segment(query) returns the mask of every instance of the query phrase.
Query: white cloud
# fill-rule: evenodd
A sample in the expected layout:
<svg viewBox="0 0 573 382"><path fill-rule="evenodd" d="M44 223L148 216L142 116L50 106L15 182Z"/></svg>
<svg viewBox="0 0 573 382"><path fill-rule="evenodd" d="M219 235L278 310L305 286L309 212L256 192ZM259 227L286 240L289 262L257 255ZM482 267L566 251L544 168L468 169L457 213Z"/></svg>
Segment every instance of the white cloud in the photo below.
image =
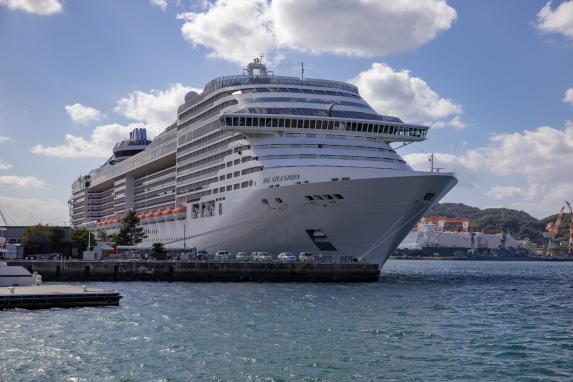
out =
<svg viewBox="0 0 573 382"><path fill-rule="evenodd" d="M455 172L458 179L458 185L461 187L474 187L479 180L480 168L482 160L482 156L477 150L471 150L462 155L456 155L445 153L438 153L434 154L434 168L440 168L442 172ZM412 153L404 156L404 160L417 171L429 171L430 168L429 155L424 153Z"/></svg>
<svg viewBox="0 0 573 382"><path fill-rule="evenodd" d="M115 143L128 137L130 131L137 127L146 127L138 123L129 125L111 124L97 126L93 131L88 139L70 134L65 135L66 144L54 146L46 146L39 144L31 148L34 154L66 158L91 157L108 158L111 154L111 150Z"/></svg>
<svg viewBox="0 0 573 382"><path fill-rule="evenodd" d="M564 95L563 102L564 102L572 106L573 106L573 87L568 89L567 89Z"/></svg>
<svg viewBox="0 0 573 382"><path fill-rule="evenodd" d="M200 93L202 90L176 83L165 90L152 90L148 92L135 91L118 101L114 111L119 114L137 122L126 125L114 123L97 126L92 132L89 138L69 134L65 135L65 144L50 146L39 144L32 148L32 152L39 155L66 158L91 157L104 158L110 157L112 148L117 142L127 138L134 128L146 128L151 139L166 129L167 126L175 121L178 106L183 103L185 94L192 90Z"/></svg>
<svg viewBox="0 0 573 382"><path fill-rule="evenodd" d="M2 143L6 143L13 142L13 139L9 137L4 136L0 136L0 144Z"/></svg>
<svg viewBox="0 0 573 382"><path fill-rule="evenodd" d="M114 111L121 115L133 120L150 125L148 128L151 136L156 135L162 131L170 124L176 120L176 114L178 106L184 102L184 97L186 93L192 90L198 92L202 92L200 90L177 83L172 85L167 90L152 90L148 92L138 91L131 92L128 96L120 99Z"/></svg>
<svg viewBox="0 0 573 382"><path fill-rule="evenodd" d="M224 59L241 64L245 64L261 54L271 55L276 45L276 41L272 26L272 13L266 0L218 0L203 12L197 13L189 12L178 15L178 18L185 21L181 29L184 38L196 46L204 46L210 51L209 56Z"/></svg>
<svg viewBox="0 0 573 382"><path fill-rule="evenodd" d="M438 127L452 126L456 128L462 128L466 125L459 119L462 112L462 107L451 100L439 96L425 81L418 77L412 76L408 70L395 71L385 63L374 63L371 68L360 73L350 81L358 87L361 94L375 110L382 114L397 116L408 122L426 123Z"/></svg>
<svg viewBox="0 0 573 382"><path fill-rule="evenodd" d="M432 40L441 32L450 28L457 16L456 11L443 0L396 0L391 2L362 0L355 1L339 0L309 0L305 1L287 0L217 0L201 12L187 12L177 16L185 22L181 29L184 38L196 46L202 46L210 50L210 56L225 59L243 65L262 53L273 59L281 56L279 50L284 49L355 56L372 56L396 53L414 49Z"/></svg>
<svg viewBox="0 0 573 382"><path fill-rule="evenodd" d="M456 11L444 1L428 0L404 0L380 1L360 0L356 1L340 0L273 0L272 7L275 33L281 44L290 48L319 53L331 53L356 56L372 56L396 53L414 49L434 39L437 34L450 28L456 17Z"/></svg>
<svg viewBox="0 0 573 382"><path fill-rule="evenodd" d="M12 10L18 10L33 14L44 15L50 15L62 12L63 8L62 2L59 0L0 0L0 4Z"/></svg>
<svg viewBox="0 0 573 382"><path fill-rule="evenodd" d="M555 8L555 10L552 9L552 2L548 1L542 9L537 13L537 26L539 30L545 33L558 33L563 35L573 40L573 1L564 1Z"/></svg>
<svg viewBox="0 0 573 382"><path fill-rule="evenodd" d="M7 213L9 220L9 224L20 225L27 225L40 223L47 224L61 225L65 222L69 221L68 207L66 202L60 200L50 199L20 198L0 196L0 204Z"/></svg>
<svg viewBox="0 0 573 382"><path fill-rule="evenodd" d="M496 186L492 186L486 194L486 195L495 199L502 200L522 198L528 194L528 190L524 189L525 188L510 185L508 186L498 185Z"/></svg>
<svg viewBox="0 0 573 382"><path fill-rule="evenodd" d="M157 6L163 10L164 12L167 6L167 0L150 0L150 3L155 6Z"/></svg>
<svg viewBox="0 0 573 382"><path fill-rule="evenodd" d="M81 124L86 124L91 122L100 120L103 116L101 112L96 109L91 107L85 106L79 103L76 103L72 105L66 105L65 108L66 111L74 123Z"/></svg>
<svg viewBox="0 0 573 382"><path fill-rule="evenodd" d="M41 188L45 186L45 182L44 181L31 176L21 176L5 175L0 177L0 186L11 186L29 188Z"/></svg>
<svg viewBox="0 0 573 382"><path fill-rule="evenodd" d="M475 186L477 177L501 183L492 185L485 195L496 200L503 200L505 206L524 210L537 217L544 217L553 213L567 200L573 199L573 179L571 170L573 166L573 122L568 121L562 130L547 126L519 132L492 135L486 146L469 150L460 155L436 154L436 166L445 167L447 171L455 171L459 178L461 186ZM428 156L424 154L409 154L404 157L415 169L428 170Z"/></svg>
<svg viewBox="0 0 573 382"><path fill-rule="evenodd" d="M0 170L7 170L12 168L12 165L8 163L6 163L1 160L0 161Z"/></svg>

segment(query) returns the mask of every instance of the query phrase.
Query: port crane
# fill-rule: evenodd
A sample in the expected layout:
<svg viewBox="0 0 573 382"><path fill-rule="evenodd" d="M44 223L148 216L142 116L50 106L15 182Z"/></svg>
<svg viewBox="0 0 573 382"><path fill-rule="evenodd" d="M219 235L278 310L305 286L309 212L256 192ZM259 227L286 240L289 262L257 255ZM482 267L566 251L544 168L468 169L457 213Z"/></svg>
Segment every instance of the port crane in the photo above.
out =
<svg viewBox="0 0 573 382"><path fill-rule="evenodd" d="M0 258L3 258L6 251L6 247L7 241L5 237L4 236L3 231L7 230L6 226L8 226L8 220L6 214L0 206L0 219L2 220L3 224L4 225L0 225Z"/></svg>
<svg viewBox="0 0 573 382"><path fill-rule="evenodd" d="M544 236L548 239L547 246L544 252L544 256L552 256L552 250L555 250L557 248L555 240L558 233L564 217L566 209L568 210L569 220L570 221L568 225L569 229L569 237L567 249L568 254L573 254L573 209L571 205L568 201L565 201L565 205L561 207L561 208L554 222L549 222L546 227L546 232Z"/></svg>

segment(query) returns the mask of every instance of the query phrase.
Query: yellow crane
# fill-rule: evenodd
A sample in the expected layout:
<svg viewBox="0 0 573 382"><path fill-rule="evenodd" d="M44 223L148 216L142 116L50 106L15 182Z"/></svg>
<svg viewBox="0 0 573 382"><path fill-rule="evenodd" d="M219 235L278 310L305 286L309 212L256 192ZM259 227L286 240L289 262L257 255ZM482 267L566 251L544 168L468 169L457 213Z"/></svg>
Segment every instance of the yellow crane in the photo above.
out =
<svg viewBox="0 0 573 382"><path fill-rule="evenodd" d="M564 217L566 207L569 211L568 215L570 216L569 230L568 253L573 253L573 209L571 205L568 201L565 201L565 205L561 208L554 222L549 222L546 227L546 232L544 236L548 239L547 246L544 252L545 256L552 256L552 250L556 248L555 239L558 233Z"/></svg>

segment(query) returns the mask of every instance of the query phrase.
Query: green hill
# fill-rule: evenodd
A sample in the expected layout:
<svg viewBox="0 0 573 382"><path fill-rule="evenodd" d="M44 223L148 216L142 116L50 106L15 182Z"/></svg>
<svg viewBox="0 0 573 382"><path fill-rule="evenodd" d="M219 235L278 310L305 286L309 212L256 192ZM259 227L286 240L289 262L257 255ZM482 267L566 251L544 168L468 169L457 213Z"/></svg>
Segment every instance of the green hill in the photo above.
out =
<svg viewBox="0 0 573 382"><path fill-rule="evenodd" d="M435 206L427 215L436 215L448 217L466 217L470 219L470 229L478 231L491 232L508 231L517 239L523 239L528 238L532 241L538 244L543 244L544 240L543 235L547 222L555 219L554 215L541 220L535 218L523 211L504 208L493 208L481 209L460 203L442 203ZM563 227L560 232L561 236L567 232L569 228Z"/></svg>

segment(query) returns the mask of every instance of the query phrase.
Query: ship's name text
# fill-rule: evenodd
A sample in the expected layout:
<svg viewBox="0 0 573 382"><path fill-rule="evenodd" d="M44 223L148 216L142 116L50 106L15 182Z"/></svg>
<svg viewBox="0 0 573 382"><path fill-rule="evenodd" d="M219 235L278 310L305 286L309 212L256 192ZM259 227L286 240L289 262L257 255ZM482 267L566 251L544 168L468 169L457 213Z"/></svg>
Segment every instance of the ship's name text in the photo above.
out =
<svg viewBox="0 0 573 382"><path fill-rule="evenodd" d="M273 183L286 181L299 180L300 178L300 174L288 174L290 175L275 176L271 177L267 177L263 179L263 183Z"/></svg>

